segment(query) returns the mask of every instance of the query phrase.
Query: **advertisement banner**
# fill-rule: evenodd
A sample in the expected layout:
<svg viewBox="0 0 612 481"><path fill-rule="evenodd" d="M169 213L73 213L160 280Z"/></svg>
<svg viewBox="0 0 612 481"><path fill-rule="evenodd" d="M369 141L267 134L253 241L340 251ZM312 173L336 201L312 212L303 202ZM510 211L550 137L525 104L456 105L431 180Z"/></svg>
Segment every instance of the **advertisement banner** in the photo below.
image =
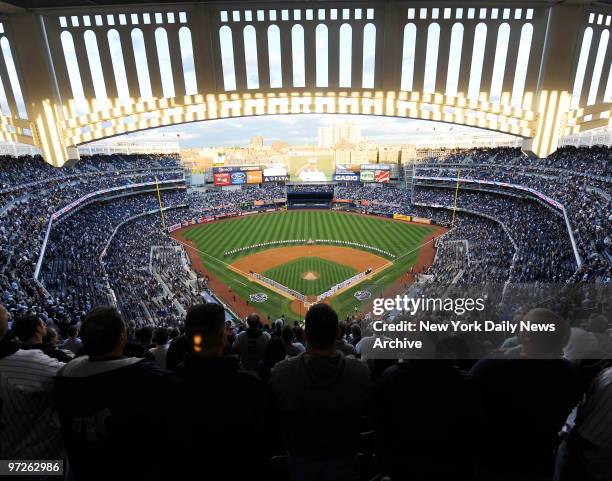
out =
<svg viewBox="0 0 612 481"><path fill-rule="evenodd" d="M244 172L261 170L259 165L247 165L245 166L231 166L217 167L213 167L213 174L220 173Z"/></svg>
<svg viewBox="0 0 612 481"><path fill-rule="evenodd" d="M411 216L403 215L404 214L399 214L395 213L397 214L393 214L393 218L398 220L407 221L407 222L411 221Z"/></svg>
<svg viewBox="0 0 612 481"><path fill-rule="evenodd" d="M424 218L416 217L413 216L412 219L413 222L425 224L431 224L433 220Z"/></svg>
<svg viewBox="0 0 612 481"><path fill-rule="evenodd" d="M360 165L361 170L391 170L391 168L390 164L384 164L380 163L382 164L361 164L361 167Z"/></svg>
<svg viewBox="0 0 612 481"><path fill-rule="evenodd" d="M360 177L358 173L338 173L334 174L333 179L336 182L358 182L360 178Z"/></svg>
<svg viewBox="0 0 612 481"><path fill-rule="evenodd" d="M540 192L530 187L523 186L518 184L513 184L504 182L470 179L451 177L441 177L419 176L415 176L415 179L420 180L449 181L472 184L485 185L490 185L515 189L531 193L540 199L558 209L564 211L564 205Z"/></svg>
<svg viewBox="0 0 612 481"><path fill-rule="evenodd" d="M363 182L374 182L375 180L375 171L371 170L362 170L360 173L360 181Z"/></svg>
<svg viewBox="0 0 612 481"><path fill-rule="evenodd" d="M247 174L244 172L232 172L230 175L230 180L232 185L238 185L245 184L247 181Z"/></svg>
<svg viewBox="0 0 612 481"><path fill-rule="evenodd" d="M126 191L132 189L159 185L160 187L164 187L166 185L171 185L177 182L177 180L166 180L158 182L149 182L125 185L121 186L108 188L93 192L87 194L65 206L51 215L51 219L55 220L67 213L79 205L97 196L111 192ZM185 188L185 186L179 186L179 188Z"/></svg>
<svg viewBox="0 0 612 481"><path fill-rule="evenodd" d="M217 186L227 186L231 185L231 178L229 173L217 173L213 175L214 179L214 185Z"/></svg>
<svg viewBox="0 0 612 481"><path fill-rule="evenodd" d="M390 180L390 171L388 170L382 170L380 171L376 171L375 174L375 181L378 183L388 183Z"/></svg>
<svg viewBox="0 0 612 481"><path fill-rule="evenodd" d="M258 184L263 182L263 177L261 169L256 171L248 171L247 174L247 184Z"/></svg>
<svg viewBox="0 0 612 481"><path fill-rule="evenodd" d="M266 182L288 182L289 180L289 175L267 176L264 173L264 177L263 181Z"/></svg>

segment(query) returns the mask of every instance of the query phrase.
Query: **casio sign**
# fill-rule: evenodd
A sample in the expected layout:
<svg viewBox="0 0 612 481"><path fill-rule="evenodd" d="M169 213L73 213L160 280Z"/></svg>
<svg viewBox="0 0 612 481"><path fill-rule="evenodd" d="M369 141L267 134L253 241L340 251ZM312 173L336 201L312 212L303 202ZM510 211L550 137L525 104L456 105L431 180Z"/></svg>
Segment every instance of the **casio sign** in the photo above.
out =
<svg viewBox="0 0 612 481"><path fill-rule="evenodd" d="M356 181L358 180L358 176L353 174L337 174L334 176L336 181Z"/></svg>

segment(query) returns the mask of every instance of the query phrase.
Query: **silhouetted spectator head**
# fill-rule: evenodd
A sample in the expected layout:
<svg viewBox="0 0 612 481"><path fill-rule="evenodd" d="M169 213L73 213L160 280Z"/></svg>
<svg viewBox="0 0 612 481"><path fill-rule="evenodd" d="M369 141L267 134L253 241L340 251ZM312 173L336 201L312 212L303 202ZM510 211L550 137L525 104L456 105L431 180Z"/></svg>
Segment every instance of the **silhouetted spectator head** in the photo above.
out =
<svg viewBox="0 0 612 481"><path fill-rule="evenodd" d="M169 339L169 336L168 329L164 327L160 327L156 328L155 333L153 337L153 341L157 346L161 346L167 344Z"/></svg>
<svg viewBox="0 0 612 481"><path fill-rule="evenodd" d="M601 314L591 314L589 317L589 330L593 332L600 333L605 333L607 330L609 324L608 319L605 315Z"/></svg>
<svg viewBox="0 0 612 481"><path fill-rule="evenodd" d="M46 325L35 315L23 315L15 318L12 327L13 334L23 343L38 344L42 343L46 333Z"/></svg>
<svg viewBox="0 0 612 481"><path fill-rule="evenodd" d="M191 307L187 314L185 323L186 333L193 344L193 349L196 354L210 354L221 355L225 346L227 337L225 326L225 312L221 305L214 303L207 303L198 305Z"/></svg>
<svg viewBox="0 0 612 481"><path fill-rule="evenodd" d="M92 358L99 358L122 357L127 338L127 329L122 317L116 308L109 306L101 306L93 309L87 314L82 323L81 328L81 337L84 348L84 352Z"/></svg>
<svg viewBox="0 0 612 481"><path fill-rule="evenodd" d="M294 327L294 333L296 341L304 345L305 344L304 333L304 328L298 325Z"/></svg>
<svg viewBox="0 0 612 481"><path fill-rule="evenodd" d="M133 339L134 335L136 329L136 325L134 321L129 321L127 324L127 328L129 337Z"/></svg>
<svg viewBox="0 0 612 481"><path fill-rule="evenodd" d="M169 328L169 338L172 340L179 336L180 334L180 333L179 329L175 328L171 328L170 330Z"/></svg>
<svg viewBox="0 0 612 481"><path fill-rule="evenodd" d="M67 333L68 337L73 339L77 337L79 333L79 329L78 326L74 325L70 325L67 330Z"/></svg>
<svg viewBox="0 0 612 481"><path fill-rule="evenodd" d="M255 329L259 329L261 325L260 315L253 313L248 316L246 321L249 328Z"/></svg>
<svg viewBox="0 0 612 481"><path fill-rule="evenodd" d="M0 304L0 341L7 335L8 331L8 323L11 317L11 315L4 305Z"/></svg>
<svg viewBox="0 0 612 481"><path fill-rule="evenodd" d="M57 344L58 339L58 335L57 331L53 328L49 327L47 327L45 336L43 340L43 344L49 345L55 347Z"/></svg>
<svg viewBox="0 0 612 481"><path fill-rule="evenodd" d="M554 312L548 309L540 308L535 308L526 313L523 318L523 324L528 322L533 326L543 326L547 325L554 326L554 331L550 330L528 330L522 329L518 332L522 347L522 353L527 357L557 358L562 356L563 352L563 348L567 342L569 337L569 323Z"/></svg>
<svg viewBox="0 0 612 481"><path fill-rule="evenodd" d="M140 343L145 346L151 344L153 336L153 328L150 326L145 326L136 330L135 335L136 340Z"/></svg>
<svg viewBox="0 0 612 481"><path fill-rule="evenodd" d="M305 318L305 330L306 338L309 348L320 349L322 350L334 347L338 332L338 318L337 313L328 305L321 302L310 307Z"/></svg>
<svg viewBox="0 0 612 481"><path fill-rule="evenodd" d="M353 339L361 339L362 335L361 328L357 323L353 323L351 326L351 334Z"/></svg>
<svg viewBox="0 0 612 481"><path fill-rule="evenodd" d="M338 330L337 334L337 338L338 340L343 339L345 335L347 330L347 326L345 322L339 322Z"/></svg>
<svg viewBox="0 0 612 481"><path fill-rule="evenodd" d="M267 346L263 359L263 363L268 367L272 367L282 360L286 358L286 352L284 343L279 337L273 337L269 342Z"/></svg>
<svg viewBox="0 0 612 481"><path fill-rule="evenodd" d="M281 336L284 342L288 344L292 343L294 338L294 330L291 326L287 325L283 327L282 331Z"/></svg>

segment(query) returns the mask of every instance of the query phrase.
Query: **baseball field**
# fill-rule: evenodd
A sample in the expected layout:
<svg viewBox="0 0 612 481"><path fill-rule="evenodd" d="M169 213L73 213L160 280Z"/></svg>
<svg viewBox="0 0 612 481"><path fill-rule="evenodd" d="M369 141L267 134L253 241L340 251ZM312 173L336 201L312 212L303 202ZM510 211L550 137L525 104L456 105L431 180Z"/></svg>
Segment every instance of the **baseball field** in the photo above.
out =
<svg viewBox="0 0 612 481"><path fill-rule="evenodd" d="M176 231L172 235L189 246L187 250L195 268L203 271L211 277L211 287L228 302L236 306L240 314L254 310L273 319L283 314L289 319L296 320L302 319L307 307L274 283L278 284L306 296L309 302L314 302L317 296L359 273L371 272L358 282L339 290L326 299L343 317L366 308L374 298L388 293L390 287L406 282L406 274L412 266L428 266L433 261L433 242L427 242L444 231L439 227L344 212L324 211L282 211L273 213L257 214L202 224ZM265 276L266 282L254 278L252 272Z"/></svg>

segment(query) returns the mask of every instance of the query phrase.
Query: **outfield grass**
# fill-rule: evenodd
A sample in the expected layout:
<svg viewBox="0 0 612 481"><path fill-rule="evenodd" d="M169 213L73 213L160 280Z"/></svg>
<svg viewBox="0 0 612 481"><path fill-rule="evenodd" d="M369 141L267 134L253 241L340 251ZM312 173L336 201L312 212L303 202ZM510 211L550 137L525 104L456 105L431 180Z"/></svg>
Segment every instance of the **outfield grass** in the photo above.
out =
<svg viewBox="0 0 612 481"><path fill-rule="evenodd" d="M357 274L356 270L345 265L338 264L318 257L304 257L281 265L263 272L263 275L280 283L307 296L318 295L326 291L330 287L339 283ZM316 273L320 278L313 280L302 279L302 275L308 272Z"/></svg>
<svg viewBox="0 0 612 481"><path fill-rule="evenodd" d="M284 211L274 213L258 214L195 226L185 232L186 237L194 242L202 253L202 258L209 271L229 286L232 290L245 299L258 291L268 294L268 301L256 305L259 311L275 318L283 313L290 319L300 318L290 310L290 300L260 285L249 282L241 275L229 270L226 266L241 257L256 252L251 250L224 257L223 253L230 250L268 241L295 239L329 239L350 241L374 246L398 256L391 266L367 281L340 294L331 301L341 317L351 314L355 306L362 305L352 295L359 290L370 290L373 298L379 295L383 288L405 273L419 256L418 248L434 228L426 225L422 226L370 216L363 216L331 211Z"/></svg>

